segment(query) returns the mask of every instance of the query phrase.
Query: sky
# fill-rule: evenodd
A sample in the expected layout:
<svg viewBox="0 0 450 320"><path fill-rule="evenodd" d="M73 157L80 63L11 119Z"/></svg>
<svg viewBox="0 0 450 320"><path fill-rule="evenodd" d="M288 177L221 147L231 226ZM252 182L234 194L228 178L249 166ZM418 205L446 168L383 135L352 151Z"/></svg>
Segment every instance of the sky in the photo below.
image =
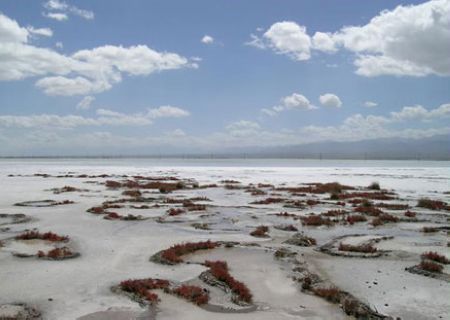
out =
<svg viewBox="0 0 450 320"><path fill-rule="evenodd" d="M323 141L354 141L385 138L408 138L417 139L450 134L450 0L418 1L356 0L336 1L227 1L165 1L49 0L45 1L1 0L0 5L0 155L99 155L152 154L186 152L219 152L236 148L264 147L302 144Z"/></svg>

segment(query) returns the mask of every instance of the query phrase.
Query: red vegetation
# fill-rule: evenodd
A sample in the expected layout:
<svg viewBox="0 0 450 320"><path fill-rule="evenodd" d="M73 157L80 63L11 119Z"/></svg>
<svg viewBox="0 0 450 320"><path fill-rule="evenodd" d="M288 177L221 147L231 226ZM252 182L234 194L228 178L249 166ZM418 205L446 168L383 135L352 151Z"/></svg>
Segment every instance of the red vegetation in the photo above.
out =
<svg viewBox="0 0 450 320"><path fill-rule="evenodd" d="M103 218L109 220L114 220L121 219L121 215L120 215L115 212L111 212Z"/></svg>
<svg viewBox="0 0 450 320"><path fill-rule="evenodd" d="M224 261L205 261L205 266L209 267L212 275L218 280L223 282L229 286L233 293L237 295L240 300L251 304L252 299L252 295L250 291L246 285L241 282L236 280L233 276L230 275L227 263Z"/></svg>
<svg viewBox="0 0 450 320"><path fill-rule="evenodd" d="M354 188L350 186L342 185L336 182L330 183L311 183L304 187L286 187L278 188L275 190L283 191L287 191L291 193L314 193L318 194L329 193L340 193L346 190L353 190Z"/></svg>
<svg viewBox="0 0 450 320"><path fill-rule="evenodd" d="M354 252L365 253L373 253L377 252L377 249L370 244L353 245L340 243L338 249L340 251Z"/></svg>
<svg viewBox="0 0 450 320"><path fill-rule="evenodd" d="M105 182L105 186L112 189L120 188L123 185L119 182L111 180L108 180Z"/></svg>
<svg viewBox="0 0 450 320"><path fill-rule="evenodd" d="M381 208L384 208L392 210L405 210L409 208L409 205L405 204L400 204L396 203L392 204L388 203L378 203L374 205Z"/></svg>
<svg viewBox="0 0 450 320"><path fill-rule="evenodd" d="M281 213L276 213L275 215L280 217L284 217L286 218L291 217L295 219L299 217L298 215L289 213L287 212L279 212Z"/></svg>
<svg viewBox="0 0 450 320"><path fill-rule="evenodd" d="M375 227L379 226L384 224L382 220L379 218L374 218L371 222L370 224Z"/></svg>
<svg viewBox="0 0 450 320"><path fill-rule="evenodd" d="M392 193L391 193L384 191L380 191L382 192L355 192L338 194L338 198L341 199L361 198L375 200L392 200L396 198L394 196L393 198Z"/></svg>
<svg viewBox="0 0 450 320"><path fill-rule="evenodd" d="M96 206L98 207L93 207L88 209L87 212L89 212L95 214L104 214L106 213L104 208L100 206Z"/></svg>
<svg viewBox="0 0 450 320"><path fill-rule="evenodd" d="M149 279L131 280L126 280L121 282L120 286L122 290L132 293L143 299L147 300L151 304L155 304L160 300L156 294L150 292L150 290L155 289L168 289L169 285L169 281L165 280L148 278Z"/></svg>
<svg viewBox="0 0 450 320"><path fill-rule="evenodd" d="M39 250L37 255L38 255L39 258L43 258L45 257L53 259L60 259L65 257L72 256L74 253L67 247L64 247L60 248L56 248L51 250L46 253L42 252L44 251Z"/></svg>
<svg viewBox="0 0 450 320"><path fill-rule="evenodd" d="M252 202L251 204L261 204L266 205L275 203L279 203L284 201L287 199L281 198L270 197L263 200L257 201Z"/></svg>
<svg viewBox="0 0 450 320"><path fill-rule="evenodd" d="M450 264L450 260L443 255L441 255L436 252L429 251L422 254L421 257L422 259L426 259L430 260L444 264Z"/></svg>
<svg viewBox="0 0 450 320"><path fill-rule="evenodd" d="M161 252L161 258L167 262L171 264L177 264L183 262L182 256L199 250L213 249L220 245L216 242L212 242L208 240L208 241L192 243L177 244Z"/></svg>
<svg viewBox="0 0 450 320"><path fill-rule="evenodd" d="M378 216L381 214L383 214L383 211L375 207L371 206L368 206L362 205L355 208L354 211L361 213L367 214L371 216Z"/></svg>
<svg viewBox="0 0 450 320"><path fill-rule="evenodd" d="M169 208L171 209L167 210L167 214L170 216L175 216L185 213L185 211L183 209L179 208Z"/></svg>
<svg viewBox="0 0 450 320"><path fill-rule="evenodd" d="M142 196L142 193L138 190L127 190L122 192L122 195L138 198Z"/></svg>
<svg viewBox="0 0 450 320"><path fill-rule="evenodd" d="M203 289L201 287L188 285L183 285L173 290L173 293L185 299L198 305L202 305L208 303L209 299L209 296L207 292Z"/></svg>
<svg viewBox="0 0 450 320"><path fill-rule="evenodd" d="M268 233L269 229L267 226L259 226L249 234L252 236L257 237L268 237L267 231Z"/></svg>
<svg viewBox="0 0 450 320"><path fill-rule="evenodd" d="M292 225L279 226L278 229L280 229L284 231L291 231L293 232L298 231L297 227L295 227L295 226L291 224Z"/></svg>
<svg viewBox="0 0 450 320"><path fill-rule="evenodd" d="M326 288L317 288L313 289L314 294L327 300L328 301L335 303L339 302L340 300L340 291L338 288L334 287L330 287Z"/></svg>
<svg viewBox="0 0 450 320"><path fill-rule="evenodd" d="M319 204L320 204L320 201L319 201L312 199L308 199L306 202L307 205L312 206Z"/></svg>
<svg viewBox="0 0 450 320"><path fill-rule="evenodd" d="M431 233L438 232L439 230L439 228L435 227L423 227L422 230L422 232L427 233Z"/></svg>
<svg viewBox="0 0 450 320"><path fill-rule="evenodd" d="M320 214L323 216L330 217L335 217L344 215L348 212L344 210L330 210L328 211Z"/></svg>
<svg viewBox="0 0 450 320"><path fill-rule="evenodd" d="M361 215L350 215L346 217L346 221L350 224L352 225L357 222L363 222L367 221L367 218L365 216Z"/></svg>
<svg viewBox="0 0 450 320"><path fill-rule="evenodd" d="M383 222L394 222L394 223L399 221L399 218L392 215L390 214L385 213L381 214L378 218Z"/></svg>
<svg viewBox="0 0 450 320"><path fill-rule="evenodd" d="M333 223L329 218L325 218L319 215L309 215L311 216L303 217L301 218L302 224L308 226L318 226L325 225L329 226L333 225Z"/></svg>
<svg viewBox="0 0 450 320"><path fill-rule="evenodd" d="M68 241L70 237L66 236L61 236L51 232L47 232L42 234L37 231L28 231L24 233L15 237L15 239L20 240L29 240L36 239L45 240L53 242Z"/></svg>
<svg viewBox="0 0 450 320"><path fill-rule="evenodd" d="M417 266L421 269L427 271L440 273L443 271L443 267L441 264L434 262L426 260L424 260Z"/></svg>
<svg viewBox="0 0 450 320"><path fill-rule="evenodd" d="M416 213L409 210L407 210L404 214L405 216L410 218L414 218L416 217Z"/></svg>
<svg viewBox="0 0 450 320"><path fill-rule="evenodd" d="M424 199L419 199L417 206L418 207L426 208L432 210L450 210L450 206L446 203L442 201L434 200L423 198Z"/></svg>

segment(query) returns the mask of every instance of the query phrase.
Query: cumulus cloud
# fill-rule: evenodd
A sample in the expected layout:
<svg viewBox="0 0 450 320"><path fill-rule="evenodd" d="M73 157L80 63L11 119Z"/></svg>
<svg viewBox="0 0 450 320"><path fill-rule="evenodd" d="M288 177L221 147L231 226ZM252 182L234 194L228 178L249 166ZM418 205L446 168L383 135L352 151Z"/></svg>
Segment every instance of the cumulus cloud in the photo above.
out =
<svg viewBox="0 0 450 320"><path fill-rule="evenodd" d="M89 10L81 9L73 5L68 4L67 2L56 0L49 0L43 4L44 8L51 12L45 13L44 12L44 16L53 19L60 21L67 20L68 18L67 14L69 13L78 16L87 20L92 20L95 16L93 12Z"/></svg>
<svg viewBox="0 0 450 320"><path fill-rule="evenodd" d="M202 43L206 44L210 44L214 43L214 39L213 37L208 35L204 35L201 40Z"/></svg>
<svg viewBox="0 0 450 320"><path fill-rule="evenodd" d="M139 113L127 114L107 109L96 109L96 117L86 117L75 115L65 115L63 116L51 114L31 115L24 116L8 115L0 115L0 127L35 128L51 128L70 129L78 127L93 126L102 126L106 125L115 126L143 126L152 124L155 119L160 118L176 118L190 116L189 112L181 108L169 106L162 106L157 108L149 109L145 112Z"/></svg>
<svg viewBox="0 0 450 320"><path fill-rule="evenodd" d="M375 102L371 101L367 101L363 103L363 106L368 108L372 108L377 106L379 105Z"/></svg>
<svg viewBox="0 0 450 320"><path fill-rule="evenodd" d="M316 32L312 38L313 48L317 50L329 53L333 53L337 51L336 43L333 39L333 35L329 33L317 32Z"/></svg>
<svg viewBox="0 0 450 320"><path fill-rule="evenodd" d="M64 55L51 49L37 47L29 43L30 29L23 28L14 20L0 14L0 67L0 80L19 80L31 77L43 77L36 82L36 86L49 95L88 95L108 90L116 83L122 81L123 74L128 75L145 76L152 73L189 67L194 68L198 67L197 63L175 53L167 52L158 52L145 45L140 45L127 47L107 45L87 50L80 50L71 55ZM33 29L42 34L46 32L41 29Z"/></svg>
<svg viewBox="0 0 450 320"><path fill-rule="evenodd" d="M276 114L285 110L297 109L302 110L310 110L317 109L317 107L311 104L309 100L303 95L298 93L294 93L290 95L280 99L280 104L269 108L264 108L260 110L267 115L272 116L276 115Z"/></svg>
<svg viewBox="0 0 450 320"><path fill-rule="evenodd" d="M91 96L86 96L77 104L76 108L82 110L86 110L90 108L93 101L95 101L95 97Z"/></svg>
<svg viewBox="0 0 450 320"><path fill-rule="evenodd" d="M48 18L51 19L59 21L63 21L68 20L68 15L64 13L58 12L51 12L45 13L44 11L43 16Z"/></svg>
<svg viewBox="0 0 450 320"><path fill-rule="evenodd" d="M29 26L28 25L27 30L29 33L30 34L39 36L52 37L53 33L53 31L49 28L35 28L31 26Z"/></svg>
<svg viewBox="0 0 450 320"><path fill-rule="evenodd" d="M450 116L450 104L443 104L435 109L429 110L420 105L410 106L406 106L402 108L399 112L391 112L391 119L401 121L408 120L418 119L425 120L429 120L435 118L441 118Z"/></svg>
<svg viewBox="0 0 450 320"><path fill-rule="evenodd" d="M450 11L450 0L432 0L421 4L404 6L400 5L392 10L384 10L370 20L367 24L360 26L346 26L335 32L316 32L312 38L306 33L306 28L292 21L275 22L261 37L252 35L252 40L246 43L261 48L269 48L280 54L285 54L297 61L308 60L311 56L311 50L333 53L341 49L347 50L355 55L354 64L358 75L369 77L385 75L404 76L425 76L429 75L450 76Z"/></svg>
<svg viewBox="0 0 450 320"><path fill-rule="evenodd" d="M281 22L278 22L272 25L263 35L264 40L266 41L266 45L277 53L287 55L293 59L298 61L307 60L310 58L311 39L306 32L306 27L302 26L290 21L285 21Z"/></svg>
<svg viewBox="0 0 450 320"><path fill-rule="evenodd" d="M342 105L342 103L340 99L337 95L329 93L328 93L321 95L319 98L320 103L324 106L327 107L336 108L340 108Z"/></svg>

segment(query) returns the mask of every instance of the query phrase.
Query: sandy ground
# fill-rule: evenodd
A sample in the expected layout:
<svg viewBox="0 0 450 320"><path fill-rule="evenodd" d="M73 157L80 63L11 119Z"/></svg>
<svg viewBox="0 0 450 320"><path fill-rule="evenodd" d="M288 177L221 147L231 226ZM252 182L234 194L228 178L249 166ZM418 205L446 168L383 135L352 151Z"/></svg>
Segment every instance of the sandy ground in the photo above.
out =
<svg viewBox="0 0 450 320"><path fill-rule="evenodd" d="M6 242L0 249L0 304L23 302L41 311L44 319L80 319L84 320L149 318L146 310L125 296L111 292L110 287L130 278L160 278L183 282L195 280L205 268L197 264L185 264L174 266L159 265L149 261L151 255L176 243L206 240L238 241L243 243L254 242L262 246L257 248L218 249L189 256L189 260L201 262L207 259L227 260L234 276L245 283L252 291L257 310L249 313L212 313L173 296L161 293L155 319L349 319L339 307L303 291L290 277L290 266L273 258L273 248L279 247L293 233L274 229L274 225L293 224L301 231L317 239L319 245L345 234L394 235L394 239L380 242L376 247L392 251L386 258L366 259L335 257L314 251L313 248L289 247L309 263L321 275L384 314L405 319L450 319L450 283L409 273L403 269L418 263L422 252L431 250L450 257L447 232L424 234L419 231L423 226L448 225L449 212L412 208L427 222L389 224L375 229L366 223L328 227L305 227L297 220L272 215L281 211L304 215L323 212L335 207L329 204L321 204L303 209L286 209L280 204L249 206L250 202L267 198L268 196L252 196L244 191L219 188L180 190L164 196L177 197L205 196L213 201L203 203L211 205L205 212L193 212L175 217L167 217L165 212L169 207L146 209L132 209L128 207L112 210L120 214L137 214L150 219L139 221L108 221L86 212L88 208L99 205L104 201L122 198L120 190L107 190L102 183L109 178L46 178L30 176L38 172L56 175L71 172L78 174L136 174L148 176L174 175L180 178L193 178L201 184L218 183L224 179L239 180L244 186L250 183L266 183L295 186L300 183L337 181L354 186L365 186L376 180L385 188L395 190L404 203L414 206L419 198L424 196L449 202L449 180L447 172L438 168L393 169L383 168L317 168L165 167L68 165L64 163L39 165L4 163L0 165L0 213L22 213L32 217L31 221L21 224L3 224L8 219L2 219L1 240L10 239L27 229L36 229L70 236L72 247L82 254L78 258L60 261L50 261L33 258L19 258L12 255L12 251L32 253L47 245L40 243L29 245L19 241ZM38 208L13 206L17 202L46 199L75 201L74 204ZM261 224L270 226L269 239L251 237L248 233ZM90 191L53 194L49 189L62 187L67 185ZM195 229L190 225L194 222L209 223L210 230ZM162 197L158 190L150 190L146 197ZM167 223L158 223L156 217L165 217ZM9 174L21 174L26 176L7 177ZM361 240L347 239L352 244ZM385 210L393 215L398 212ZM311 195L320 199L323 195ZM444 272L450 272L447 265Z"/></svg>

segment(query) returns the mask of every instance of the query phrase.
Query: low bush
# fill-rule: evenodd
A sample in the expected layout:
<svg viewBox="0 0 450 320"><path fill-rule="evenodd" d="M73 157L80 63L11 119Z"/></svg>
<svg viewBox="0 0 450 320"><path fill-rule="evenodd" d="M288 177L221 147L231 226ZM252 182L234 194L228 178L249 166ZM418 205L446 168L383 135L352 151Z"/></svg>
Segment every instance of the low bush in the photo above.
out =
<svg viewBox="0 0 450 320"><path fill-rule="evenodd" d="M250 291L247 286L243 282L237 281L234 277L230 275L227 263L224 261L205 261L205 266L209 267L212 275L218 280L228 285L233 293L236 294L239 300L244 302L251 303L252 299L252 295Z"/></svg>
<svg viewBox="0 0 450 320"><path fill-rule="evenodd" d="M57 234L50 232L42 233L42 234L37 231L28 231L15 237L15 239L20 240L29 240L36 239L45 240L53 242L69 241L69 237L67 236L61 236Z"/></svg>
<svg viewBox="0 0 450 320"><path fill-rule="evenodd" d="M268 233L269 229L267 226L259 226L249 234L252 236L257 237L268 237Z"/></svg>
<svg viewBox="0 0 450 320"><path fill-rule="evenodd" d="M443 255L441 255L436 252L428 251L430 252L426 252L421 255L421 258L424 259L430 260L444 264L450 264L450 260Z"/></svg>
<svg viewBox="0 0 450 320"><path fill-rule="evenodd" d="M182 285L182 286L175 288L172 292L177 295L197 305L202 305L208 303L209 299L209 296L207 292L203 289L201 287L189 285Z"/></svg>
<svg viewBox="0 0 450 320"><path fill-rule="evenodd" d="M213 249L220 245L216 242L212 242L208 240L209 241L191 243L191 242L180 244L175 245L161 252L161 258L167 262L171 264L177 264L183 262L182 256L186 254L192 253L199 250Z"/></svg>
<svg viewBox="0 0 450 320"><path fill-rule="evenodd" d="M338 288L331 286L333 287L323 288L317 288L313 289L313 293L318 296L323 298L333 303L337 303L340 302L340 291Z"/></svg>
<svg viewBox="0 0 450 320"><path fill-rule="evenodd" d="M377 249L370 244L353 245L340 243L338 249L340 251L354 252L365 253L373 253L377 252Z"/></svg>
<svg viewBox="0 0 450 320"><path fill-rule="evenodd" d="M333 223L329 218L325 218L319 215L309 215L311 216L302 217L301 220L303 225L310 226L319 226L324 225L329 226L333 225Z"/></svg>
<svg viewBox="0 0 450 320"><path fill-rule="evenodd" d="M419 265L419 268L423 270L433 272L440 273L443 271L443 267L441 264L431 261L427 260L423 260Z"/></svg>

